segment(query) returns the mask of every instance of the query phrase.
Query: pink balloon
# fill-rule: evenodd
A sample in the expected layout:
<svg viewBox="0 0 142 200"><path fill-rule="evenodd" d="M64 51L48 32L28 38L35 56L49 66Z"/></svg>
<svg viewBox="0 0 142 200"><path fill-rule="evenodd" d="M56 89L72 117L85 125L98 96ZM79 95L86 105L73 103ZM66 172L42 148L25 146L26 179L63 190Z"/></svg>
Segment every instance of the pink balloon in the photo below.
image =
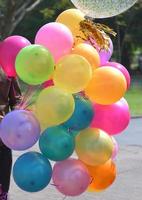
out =
<svg viewBox="0 0 142 200"><path fill-rule="evenodd" d="M102 50L98 51L98 52L100 56L101 65L105 64L108 60L109 61L112 55L113 51L113 44L111 38L110 41L110 46L108 50Z"/></svg>
<svg viewBox="0 0 142 200"><path fill-rule="evenodd" d="M31 44L27 39L21 36L11 36L7 38L0 44L0 62L3 69L7 75L7 76L11 77L15 77L16 76L15 65L15 60L17 55L21 49Z"/></svg>
<svg viewBox="0 0 142 200"><path fill-rule="evenodd" d="M63 161L55 163L53 170L53 181L57 189L62 193L67 196L77 196L85 192L89 185L91 180L91 178L87 169L84 164L80 161L76 159L68 159Z"/></svg>
<svg viewBox="0 0 142 200"><path fill-rule="evenodd" d="M94 106L94 110L95 114L92 122L91 127L98 128L103 130L109 134L109 135L113 135L118 134L124 130L128 125L130 120L130 116L129 107L127 102L123 97L121 100L111 105L100 105L95 103Z"/></svg>
<svg viewBox="0 0 142 200"><path fill-rule="evenodd" d="M43 45L44 46L49 49L51 53L52 53L54 58L56 62L63 56L70 53L72 49L74 42L73 36L70 30L64 25L60 23L54 22L53 22L45 25L40 28L36 35L35 42L37 44Z"/></svg>
<svg viewBox="0 0 142 200"><path fill-rule="evenodd" d="M131 82L131 80L130 75L128 71L122 64L115 62L107 62L106 64L101 67L108 66L110 66L115 68L121 71L126 79L127 83L127 89L129 89Z"/></svg>
<svg viewBox="0 0 142 200"><path fill-rule="evenodd" d="M45 88L49 87L54 85L54 83L52 79L51 79L47 81L42 84L42 87Z"/></svg>
<svg viewBox="0 0 142 200"><path fill-rule="evenodd" d="M112 160L115 160L119 150L119 147L117 142L115 138L113 136L112 138L112 142L113 140L114 147L112 155L111 159L112 157Z"/></svg>

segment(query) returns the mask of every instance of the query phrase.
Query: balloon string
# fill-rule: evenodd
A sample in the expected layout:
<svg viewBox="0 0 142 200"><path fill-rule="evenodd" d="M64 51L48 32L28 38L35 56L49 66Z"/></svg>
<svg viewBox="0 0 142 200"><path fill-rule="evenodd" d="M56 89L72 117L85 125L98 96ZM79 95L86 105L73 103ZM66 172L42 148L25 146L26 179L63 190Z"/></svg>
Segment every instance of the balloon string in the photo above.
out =
<svg viewBox="0 0 142 200"><path fill-rule="evenodd" d="M29 96L32 92L33 88L33 86L28 86L27 90L23 96L23 98L19 106L19 109L23 109L26 101L27 101L27 100Z"/></svg>
<svg viewBox="0 0 142 200"><path fill-rule="evenodd" d="M28 107L29 105L33 105L32 104L30 101L35 93L39 90L40 86L38 87L32 86L28 86L27 90L23 96L23 98L21 102L18 107L20 109L24 109Z"/></svg>

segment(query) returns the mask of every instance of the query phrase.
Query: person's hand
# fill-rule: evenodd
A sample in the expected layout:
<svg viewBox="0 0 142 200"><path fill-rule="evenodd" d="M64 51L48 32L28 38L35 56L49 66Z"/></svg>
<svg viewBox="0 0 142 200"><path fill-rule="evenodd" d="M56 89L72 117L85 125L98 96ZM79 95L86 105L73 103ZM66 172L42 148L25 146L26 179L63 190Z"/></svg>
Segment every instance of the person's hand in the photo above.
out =
<svg viewBox="0 0 142 200"><path fill-rule="evenodd" d="M1 121L4 117L5 116L0 115L0 119Z"/></svg>

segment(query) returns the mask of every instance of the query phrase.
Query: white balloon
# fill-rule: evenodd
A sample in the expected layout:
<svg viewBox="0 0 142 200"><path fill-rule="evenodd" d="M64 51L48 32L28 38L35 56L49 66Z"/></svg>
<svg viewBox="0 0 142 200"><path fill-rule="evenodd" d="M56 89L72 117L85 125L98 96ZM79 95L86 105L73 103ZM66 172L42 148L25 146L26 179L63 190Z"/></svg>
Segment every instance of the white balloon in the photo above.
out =
<svg viewBox="0 0 142 200"><path fill-rule="evenodd" d="M110 17L115 16L125 11L134 5L137 0L71 0L73 4L85 14L90 17L95 18L106 18Z"/></svg>

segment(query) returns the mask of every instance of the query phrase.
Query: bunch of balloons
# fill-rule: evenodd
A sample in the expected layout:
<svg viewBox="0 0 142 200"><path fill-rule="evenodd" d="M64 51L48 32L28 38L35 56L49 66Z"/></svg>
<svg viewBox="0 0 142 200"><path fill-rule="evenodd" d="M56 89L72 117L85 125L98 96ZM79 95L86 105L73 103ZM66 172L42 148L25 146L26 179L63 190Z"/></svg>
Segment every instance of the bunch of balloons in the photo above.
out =
<svg viewBox="0 0 142 200"><path fill-rule="evenodd" d="M11 112L5 116L1 123L0 132L0 136L4 144L13 150L26 150L32 147L38 140L41 153L35 152L29 152L24 154L17 159L13 168L13 176L16 183L21 189L30 192L36 192L41 190L47 186L52 178L54 184L58 191L67 196L76 196L81 194L86 191L95 192L99 192L109 187L114 181L116 177L116 166L114 162L118 152L118 144L113 136L120 133L128 126L130 118L129 107L127 102L123 97L130 86L130 76L126 68L117 62L109 62L113 52L113 45L110 38L109 50L103 49L99 50L98 45L95 49L88 41L78 41L78 37L84 35L80 30L80 22L84 20L84 15L79 9L69 9L60 14L55 22L46 24L39 29L35 38L35 44L31 44L28 40L20 36L12 36L5 39L0 45L0 63L7 75L15 77L16 75L23 81L31 86L35 86L42 85L43 88L36 100L33 110L19 109ZM77 158L69 158L75 150ZM52 169L50 161L55 162Z"/></svg>

